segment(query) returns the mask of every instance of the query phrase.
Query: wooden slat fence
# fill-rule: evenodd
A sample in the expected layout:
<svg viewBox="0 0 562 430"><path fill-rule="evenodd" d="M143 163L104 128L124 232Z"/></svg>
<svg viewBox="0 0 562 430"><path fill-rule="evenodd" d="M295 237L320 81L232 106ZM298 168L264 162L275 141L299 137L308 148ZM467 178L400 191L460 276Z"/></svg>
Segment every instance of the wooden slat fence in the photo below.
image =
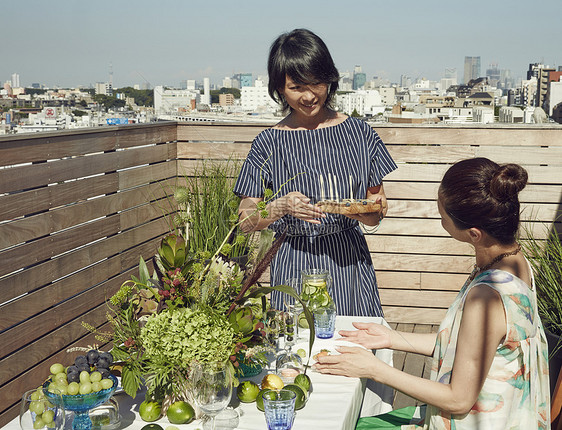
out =
<svg viewBox="0 0 562 430"><path fill-rule="evenodd" d="M82 347L100 342L81 325L83 321L102 330L107 329L105 299L113 294L125 280L137 271L139 257L149 258L153 255L160 237L169 229L163 214L168 204L167 195L176 179L176 123L166 123L130 127L109 127L97 130L2 137L0 144L0 426L18 414L19 398L23 392L39 385L49 373L48 367L56 361L68 362L67 349L77 345Z"/></svg>
<svg viewBox="0 0 562 430"><path fill-rule="evenodd" d="M375 125L375 129L389 149L399 168L385 179L384 184L389 203L389 213L375 234L367 232L367 239L377 273L378 285L387 321L405 323L438 324L473 266L472 247L454 240L442 229L436 203L438 185L444 173L451 164L464 158L487 157L499 163L515 162L522 165L529 171L529 184L521 194L523 218L536 236L544 234L542 222L550 226L556 220L559 227L562 210L562 126L464 126L460 127ZM260 125L188 125L180 123L178 127L178 172L189 173L199 158L221 159L227 156L245 158L254 137L267 126Z"/></svg>
<svg viewBox="0 0 562 430"><path fill-rule="evenodd" d="M103 329L106 325L104 300L137 270L139 256L152 257L159 240L169 229L165 213L170 210L168 196L179 175L189 175L201 159L245 158L252 140L267 125L214 123L196 124L168 122L42 134L0 137L0 427L16 415L20 393L41 383L51 363L64 359L67 348L95 343L95 339L81 324L86 322ZM367 234L387 320L394 323L437 324L471 267L471 249L450 239L441 227L435 201L438 183L450 163L467 157L486 156L500 162L519 162L529 170L530 184L521 196L524 203L524 218L551 224L560 215L562 203L562 127L479 127L399 126L377 126L376 128L400 167L384 181L390 207L388 215L377 232Z"/></svg>

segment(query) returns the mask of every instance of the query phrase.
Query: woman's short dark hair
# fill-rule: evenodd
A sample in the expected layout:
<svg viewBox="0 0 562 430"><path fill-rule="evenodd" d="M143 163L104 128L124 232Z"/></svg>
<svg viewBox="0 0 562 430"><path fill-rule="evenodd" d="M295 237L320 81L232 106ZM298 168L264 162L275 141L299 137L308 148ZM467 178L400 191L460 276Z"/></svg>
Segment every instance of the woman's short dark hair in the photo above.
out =
<svg viewBox="0 0 562 430"><path fill-rule="evenodd" d="M510 244L516 239L520 218L520 205L517 194L526 186L528 178L527 171L518 164L508 164L500 165L486 158L474 158L458 162L448 169L444 176L439 189L439 197L443 208L453 221L457 228L466 229L473 227L480 228L503 244Z"/></svg>
<svg viewBox="0 0 562 430"><path fill-rule="evenodd" d="M324 83L329 85L326 105L331 106L338 88L339 74L327 47L320 37L306 29L296 29L290 32L280 35L271 45L268 61L268 68L269 82L268 87L269 95L282 106L283 111L287 112L290 108L279 90L284 88L287 75L295 82L302 85Z"/></svg>

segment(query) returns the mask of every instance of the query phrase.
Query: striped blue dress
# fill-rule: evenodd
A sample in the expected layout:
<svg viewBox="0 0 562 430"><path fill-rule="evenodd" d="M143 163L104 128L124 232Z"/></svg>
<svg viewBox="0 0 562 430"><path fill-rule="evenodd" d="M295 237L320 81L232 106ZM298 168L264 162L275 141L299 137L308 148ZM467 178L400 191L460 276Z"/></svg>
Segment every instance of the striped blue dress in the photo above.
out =
<svg viewBox="0 0 562 430"><path fill-rule="evenodd" d="M330 196L329 175L335 175L334 191L341 198L365 198L368 188L381 184L384 176L393 171L397 167L377 133L366 122L350 117L335 126L311 130L292 130L266 129L256 137L233 190L240 197L263 198L265 188L270 188L278 197L293 191L298 191L310 198L312 204ZM270 274L272 285L279 285L293 278L301 278L301 271L310 268L328 269L333 279L332 294L339 315L374 316L383 316L373 265L366 241L357 221L338 214L327 214L320 225L308 223L288 214L268 227L278 233L287 228L288 235L271 264ZM281 294L272 292L272 307L283 309ZM324 192L320 190L320 174L323 178Z"/></svg>

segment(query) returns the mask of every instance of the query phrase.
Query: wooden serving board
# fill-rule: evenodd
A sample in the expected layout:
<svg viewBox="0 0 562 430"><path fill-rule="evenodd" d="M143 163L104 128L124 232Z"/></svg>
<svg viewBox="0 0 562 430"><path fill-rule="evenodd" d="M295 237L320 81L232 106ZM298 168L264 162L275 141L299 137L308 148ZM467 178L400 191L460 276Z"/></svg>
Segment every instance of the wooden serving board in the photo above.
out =
<svg viewBox="0 0 562 430"><path fill-rule="evenodd" d="M315 204L324 212L328 213L345 214L343 215L350 214L375 213L382 211L386 205L384 206L371 200L363 199L365 200L341 200L343 201L328 200L320 201Z"/></svg>

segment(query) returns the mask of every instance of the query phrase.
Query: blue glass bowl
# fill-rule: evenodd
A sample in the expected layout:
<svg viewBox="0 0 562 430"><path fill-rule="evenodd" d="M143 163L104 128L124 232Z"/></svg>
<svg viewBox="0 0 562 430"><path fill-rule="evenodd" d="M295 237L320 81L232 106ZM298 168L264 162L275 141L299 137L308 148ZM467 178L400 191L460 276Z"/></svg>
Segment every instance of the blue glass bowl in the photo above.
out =
<svg viewBox="0 0 562 430"><path fill-rule="evenodd" d="M66 395L62 395L63 402L65 410L74 412L75 416L72 425L73 430L89 430L92 428L92 424L89 414L90 410L106 402L114 393L118 385L118 381L116 377L111 375L107 378L113 380L113 386L107 389L101 390L98 392L93 392L88 394ZM56 397L52 396L50 392L48 392L47 387L51 381L49 380L43 384L43 390L47 398L48 398L55 403Z"/></svg>

